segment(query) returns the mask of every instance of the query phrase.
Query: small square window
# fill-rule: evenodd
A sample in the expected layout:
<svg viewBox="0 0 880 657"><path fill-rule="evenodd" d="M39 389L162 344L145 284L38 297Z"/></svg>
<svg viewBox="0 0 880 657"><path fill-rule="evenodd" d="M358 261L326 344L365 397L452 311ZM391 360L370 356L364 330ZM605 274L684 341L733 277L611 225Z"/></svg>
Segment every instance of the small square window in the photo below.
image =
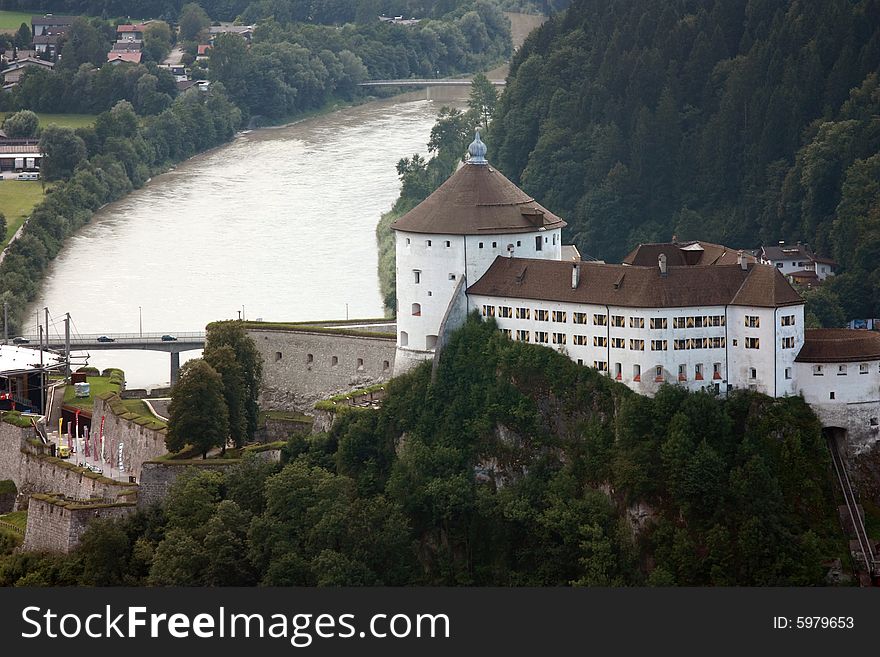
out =
<svg viewBox="0 0 880 657"><path fill-rule="evenodd" d="M426 240L426 245L427 247L431 247L432 245L432 240Z"/></svg>
<svg viewBox="0 0 880 657"><path fill-rule="evenodd" d="M483 242L479 242L478 247L479 249L483 249L484 248L484 244Z"/></svg>
<svg viewBox="0 0 880 657"><path fill-rule="evenodd" d="M447 248L451 247L451 241L447 240L445 243L445 245Z"/></svg>
<svg viewBox="0 0 880 657"><path fill-rule="evenodd" d="M338 357L336 356L332 356L331 359L331 366L337 366L338 364Z"/></svg>
<svg viewBox="0 0 880 657"><path fill-rule="evenodd" d="M282 360L282 352L275 352L275 361L277 362L281 360Z"/></svg>
<svg viewBox="0 0 880 657"><path fill-rule="evenodd" d="M835 398L835 392L832 391L829 393L830 397L828 397L832 400L836 399Z"/></svg>
<svg viewBox="0 0 880 657"><path fill-rule="evenodd" d="M456 280L456 275L453 273L449 273L448 277L450 281L451 280Z"/></svg>
<svg viewBox="0 0 880 657"><path fill-rule="evenodd" d="M411 239L410 238L406 238L406 244L408 247L411 243Z"/></svg>
<svg viewBox="0 0 880 657"><path fill-rule="evenodd" d="M492 247L493 249L497 248L497 242L492 242Z"/></svg>
<svg viewBox="0 0 880 657"><path fill-rule="evenodd" d="M521 246L521 241L518 240L516 244L518 248L519 247Z"/></svg>

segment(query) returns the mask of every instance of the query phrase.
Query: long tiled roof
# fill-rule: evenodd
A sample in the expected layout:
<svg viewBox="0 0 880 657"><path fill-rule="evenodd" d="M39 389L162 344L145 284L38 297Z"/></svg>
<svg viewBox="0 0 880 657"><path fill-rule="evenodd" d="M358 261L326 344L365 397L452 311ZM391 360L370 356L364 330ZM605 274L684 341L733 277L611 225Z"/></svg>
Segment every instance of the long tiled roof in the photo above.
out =
<svg viewBox="0 0 880 657"><path fill-rule="evenodd" d="M804 336L804 344L796 358L797 362L817 363L842 362L856 362L880 360L880 333L866 330L844 329L806 329Z"/></svg>
<svg viewBox="0 0 880 657"><path fill-rule="evenodd" d="M615 264L580 263L579 286L572 288L572 262L498 257L479 281L468 288L468 294L601 305L650 308L735 305L758 307L776 307L803 304L802 298L774 267L752 263L744 270L738 265L715 265L668 267L666 276L662 276L658 267L640 267Z"/></svg>
<svg viewBox="0 0 880 657"><path fill-rule="evenodd" d="M71 25L76 18L76 16L48 15L43 17L33 16L30 23L34 26L39 25L61 26L66 25Z"/></svg>
<svg viewBox="0 0 880 657"><path fill-rule="evenodd" d="M532 232L542 228L561 228L567 223L539 204L498 171L489 165L464 164L449 179L416 207L392 224L392 229L414 233L470 235Z"/></svg>

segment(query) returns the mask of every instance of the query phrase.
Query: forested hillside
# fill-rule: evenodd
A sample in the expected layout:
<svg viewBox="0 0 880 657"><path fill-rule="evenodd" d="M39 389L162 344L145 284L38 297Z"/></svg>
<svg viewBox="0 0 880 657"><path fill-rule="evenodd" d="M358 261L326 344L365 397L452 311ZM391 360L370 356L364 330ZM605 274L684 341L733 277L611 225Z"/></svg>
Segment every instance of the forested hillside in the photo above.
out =
<svg viewBox="0 0 880 657"><path fill-rule="evenodd" d="M819 320L831 325L847 317L880 317L880 85L880 2L876 0L829 0L821 2L761 0L671 1L633 0L575 0L568 11L556 16L530 37L515 56L494 124L489 159L514 181L569 222L568 234L585 254L617 262L638 242L701 238L747 249L783 240L808 242L818 253L838 259L845 273L822 289Z"/></svg>
<svg viewBox="0 0 880 657"><path fill-rule="evenodd" d="M430 363L390 382L382 410L348 409L330 433L290 439L282 465L248 459L221 472L203 471L177 482L163 508L119 523L95 522L85 534L81 549L69 558L19 553L0 558L0 585L88 584L105 585L490 585L513 586L588 585L808 585L825 583L826 561L846 557L846 544L835 513L829 456L816 418L800 397L776 399L740 390L726 400L668 385L652 400L550 349L507 339L494 326L475 317L450 340L433 382Z"/></svg>

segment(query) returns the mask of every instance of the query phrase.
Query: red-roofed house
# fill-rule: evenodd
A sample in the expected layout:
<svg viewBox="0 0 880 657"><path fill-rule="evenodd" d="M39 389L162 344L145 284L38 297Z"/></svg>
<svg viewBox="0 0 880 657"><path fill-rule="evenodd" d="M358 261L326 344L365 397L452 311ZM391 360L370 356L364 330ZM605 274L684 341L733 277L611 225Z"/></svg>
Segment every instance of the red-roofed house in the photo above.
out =
<svg viewBox="0 0 880 657"><path fill-rule="evenodd" d="M142 52L126 51L111 51L108 55L108 62L114 64L118 64L123 62L127 62L139 64L142 60Z"/></svg>
<svg viewBox="0 0 880 657"><path fill-rule="evenodd" d="M117 41L141 41L143 38L143 33L147 26L146 24L122 24L117 26Z"/></svg>

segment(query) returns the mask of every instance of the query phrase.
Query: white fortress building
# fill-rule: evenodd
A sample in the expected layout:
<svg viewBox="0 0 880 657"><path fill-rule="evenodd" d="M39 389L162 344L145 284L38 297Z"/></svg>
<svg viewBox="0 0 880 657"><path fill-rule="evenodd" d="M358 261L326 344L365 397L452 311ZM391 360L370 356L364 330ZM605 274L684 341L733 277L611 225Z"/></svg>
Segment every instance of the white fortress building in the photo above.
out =
<svg viewBox="0 0 880 657"><path fill-rule="evenodd" d="M575 248L561 245L561 229L567 223L533 200L488 163L479 132L469 148L469 160L427 199L396 222L397 344L394 371L398 375L440 350L449 332L461 325L472 310L493 319L508 338L554 348L584 366L593 367L641 394L652 395L665 383L680 385L694 391L709 388L721 393L746 387L774 397L803 395L827 426L847 429L865 448L877 440L880 411L880 333L842 329L804 330L804 301L777 267L720 246L704 243L643 245L627 258L634 265L582 261ZM648 256L656 264L642 265Z"/></svg>

